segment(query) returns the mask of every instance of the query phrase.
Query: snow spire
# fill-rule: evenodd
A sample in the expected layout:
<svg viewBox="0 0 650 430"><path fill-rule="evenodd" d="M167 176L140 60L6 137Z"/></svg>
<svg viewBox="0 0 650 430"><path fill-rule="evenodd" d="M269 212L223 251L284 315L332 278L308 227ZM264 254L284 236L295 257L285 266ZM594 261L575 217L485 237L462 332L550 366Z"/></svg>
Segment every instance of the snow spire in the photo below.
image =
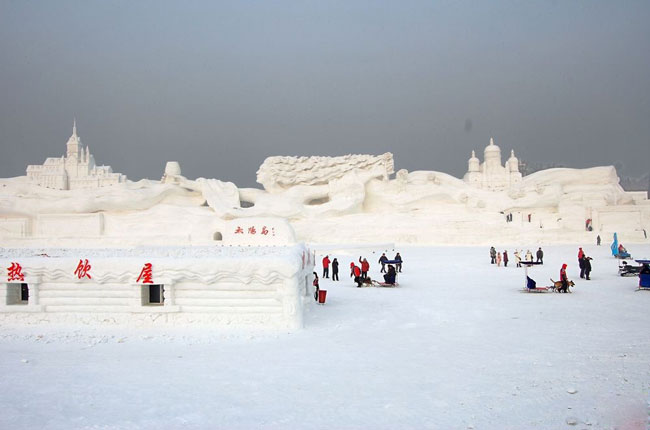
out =
<svg viewBox="0 0 650 430"><path fill-rule="evenodd" d="M490 138L490 142L489 144L490 146L494 146L494 142L493 137Z"/></svg>
<svg viewBox="0 0 650 430"><path fill-rule="evenodd" d="M76 119L76 117L74 117L73 120L73 136L77 136Z"/></svg>

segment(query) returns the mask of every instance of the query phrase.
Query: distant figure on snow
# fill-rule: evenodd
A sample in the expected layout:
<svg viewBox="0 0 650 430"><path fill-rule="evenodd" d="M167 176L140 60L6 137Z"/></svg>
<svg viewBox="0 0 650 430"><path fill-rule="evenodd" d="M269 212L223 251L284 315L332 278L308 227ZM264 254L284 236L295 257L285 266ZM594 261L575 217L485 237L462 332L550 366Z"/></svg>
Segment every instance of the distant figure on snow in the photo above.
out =
<svg viewBox="0 0 650 430"><path fill-rule="evenodd" d="M585 255L583 250L580 246L578 254L578 262L580 270L580 278L584 278L584 259Z"/></svg>
<svg viewBox="0 0 650 430"><path fill-rule="evenodd" d="M600 235L597 235L596 242L597 246L600 246L601 244L601 239Z"/></svg>
<svg viewBox="0 0 650 430"><path fill-rule="evenodd" d="M382 253L381 257L379 259L378 263L382 264L381 265L381 269L380 273L386 273L385 265L388 260L385 253Z"/></svg>
<svg viewBox="0 0 650 430"><path fill-rule="evenodd" d="M527 262L533 262L533 256L531 251L529 250L527 250L525 258Z"/></svg>
<svg viewBox="0 0 650 430"><path fill-rule="evenodd" d="M586 280L590 280L590 273L592 269L591 262L592 258L591 257L585 256L583 260L584 262L584 270L585 278Z"/></svg>
<svg viewBox="0 0 650 430"><path fill-rule="evenodd" d="M558 291L561 292L567 293L568 291L568 280L566 272L567 264L565 264L567 263L563 264L561 269L560 272L560 280L562 285Z"/></svg>
<svg viewBox="0 0 650 430"><path fill-rule="evenodd" d="M399 252L398 252L395 257L394 259L396 262L396 272L400 272L401 274L402 264L402 258Z"/></svg>
<svg viewBox="0 0 650 430"><path fill-rule="evenodd" d="M363 261L361 255L359 258L359 262L361 267L361 276L364 280L368 278L368 273L370 265L369 264L366 258L363 258Z"/></svg>
<svg viewBox="0 0 650 430"><path fill-rule="evenodd" d="M507 252L507 250L504 250L503 255L504 268L505 266L506 268L509 260Z"/></svg>
<svg viewBox="0 0 650 430"><path fill-rule="evenodd" d="M315 286L314 299L317 300L318 300L319 287L319 280L318 276L316 272L313 272L314 277L313 284L314 288Z"/></svg>
<svg viewBox="0 0 650 430"><path fill-rule="evenodd" d="M330 261L328 255L327 255L323 258L322 262L323 270L323 278L329 278L329 267Z"/></svg>
<svg viewBox="0 0 650 430"><path fill-rule="evenodd" d="M350 276L354 278L354 282L357 283L357 287L360 288L362 284L361 271L361 269L357 266L356 266L354 262L351 262L350 265L351 269L351 273Z"/></svg>
<svg viewBox="0 0 650 430"><path fill-rule="evenodd" d="M514 253L516 263L516 267L522 267L521 264L521 257L520 252L519 250L515 250Z"/></svg>
<svg viewBox="0 0 650 430"><path fill-rule="evenodd" d="M384 275L384 283L394 285L395 283L396 277L396 273L395 269L393 265L389 264L388 267L388 272Z"/></svg>
<svg viewBox="0 0 650 430"><path fill-rule="evenodd" d="M490 249L491 264L495 264L496 262L496 249L492 246Z"/></svg>
<svg viewBox="0 0 650 430"><path fill-rule="evenodd" d="M336 257L334 259L331 264L332 266L332 280L335 281L339 281L339 277L338 275L339 269L338 271L339 263Z"/></svg>
<svg viewBox="0 0 650 430"><path fill-rule="evenodd" d="M539 247L536 253L536 262L543 264L543 258L544 254L541 248L542 247Z"/></svg>
<svg viewBox="0 0 650 430"><path fill-rule="evenodd" d="M501 253L499 252L497 253L497 257L496 261L497 267L500 267L502 259Z"/></svg>

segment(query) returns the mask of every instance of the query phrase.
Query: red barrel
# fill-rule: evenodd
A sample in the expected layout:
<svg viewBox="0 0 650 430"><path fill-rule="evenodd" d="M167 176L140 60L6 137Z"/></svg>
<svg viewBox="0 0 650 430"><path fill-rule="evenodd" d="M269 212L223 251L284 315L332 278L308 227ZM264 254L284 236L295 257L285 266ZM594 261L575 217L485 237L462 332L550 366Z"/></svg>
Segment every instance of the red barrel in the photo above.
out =
<svg viewBox="0 0 650 430"><path fill-rule="evenodd" d="M318 303L321 304L325 304L327 292L327 290L324 290L320 289L318 295Z"/></svg>

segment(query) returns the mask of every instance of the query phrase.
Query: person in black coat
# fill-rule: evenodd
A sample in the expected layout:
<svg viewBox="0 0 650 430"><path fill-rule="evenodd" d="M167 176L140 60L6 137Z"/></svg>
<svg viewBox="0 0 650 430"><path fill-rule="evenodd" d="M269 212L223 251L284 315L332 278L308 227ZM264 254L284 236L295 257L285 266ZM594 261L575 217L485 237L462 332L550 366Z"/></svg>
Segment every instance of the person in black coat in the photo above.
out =
<svg viewBox="0 0 650 430"><path fill-rule="evenodd" d="M388 267L388 272L384 275L384 280L386 284L388 284L395 285L396 273L394 266L389 264Z"/></svg>
<svg viewBox="0 0 650 430"><path fill-rule="evenodd" d="M334 258L333 262L332 263L332 281L339 281L338 270L339 264L337 258Z"/></svg>
<svg viewBox="0 0 650 430"><path fill-rule="evenodd" d="M537 262L541 264L543 264L543 258L544 254L541 248L542 247L539 247L536 253Z"/></svg>
<svg viewBox="0 0 650 430"><path fill-rule="evenodd" d="M388 260L385 253L382 253L382 255L377 262L381 264L381 269L380 273L386 273L385 265Z"/></svg>
<svg viewBox="0 0 650 430"><path fill-rule="evenodd" d="M396 268L395 266L396 271L401 273L402 265L402 258L399 252L398 252L395 257L394 259L396 262Z"/></svg>
<svg viewBox="0 0 650 430"><path fill-rule="evenodd" d="M592 269L591 263L589 262L593 259L590 257L586 257L586 255L583 259L584 272L585 278L586 280L590 280L590 273Z"/></svg>

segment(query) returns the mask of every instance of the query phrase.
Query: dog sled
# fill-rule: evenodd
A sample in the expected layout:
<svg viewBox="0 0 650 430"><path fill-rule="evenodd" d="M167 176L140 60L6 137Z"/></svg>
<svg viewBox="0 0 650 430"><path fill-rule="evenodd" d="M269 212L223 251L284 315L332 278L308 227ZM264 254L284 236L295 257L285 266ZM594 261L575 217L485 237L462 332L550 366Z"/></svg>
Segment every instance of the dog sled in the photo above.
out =
<svg viewBox="0 0 650 430"><path fill-rule="evenodd" d="M525 287L521 292L532 293L545 293L549 291L549 287L537 287L536 283L528 274L529 268L533 266L542 263L538 263L530 261L523 261L522 259L521 263L525 269Z"/></svg>
<svg viewBox="0 0 650 430"><path fill-rule="evenodd" d="M639 275L642 269L642 265L637 266L635 265L629 264L625 261L622 261L622 264L618 266L618 272L619 276L624 277L635 277Z"/></svg>

